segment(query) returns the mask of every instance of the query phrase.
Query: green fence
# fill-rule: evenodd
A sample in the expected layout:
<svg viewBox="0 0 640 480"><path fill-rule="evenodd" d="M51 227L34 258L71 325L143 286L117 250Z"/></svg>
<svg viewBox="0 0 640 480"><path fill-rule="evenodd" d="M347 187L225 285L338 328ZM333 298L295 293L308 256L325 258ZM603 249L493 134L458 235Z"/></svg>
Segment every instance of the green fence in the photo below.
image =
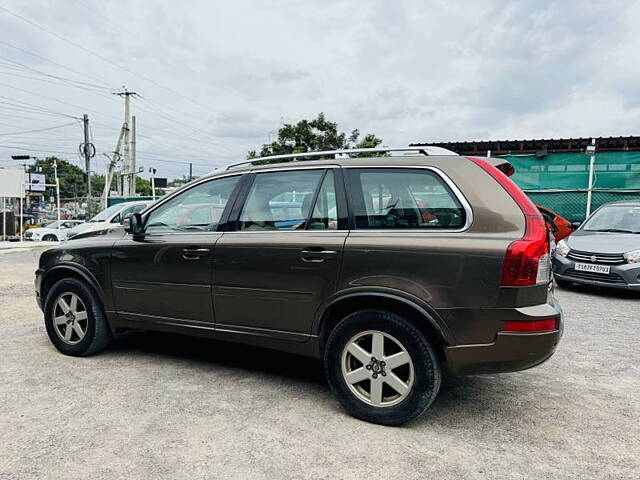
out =
<svg viewBox="0 0 640 480"><path fill-rule="evenodd" d="M531 155L511 155L501 156L514 164L515 172L512 178L529 196L534 203L547 207L571 221L584 221L586 211L589 168L589 157L583 153L570 153L568 154L552 154L542 157ZM640 200L640 152L604 152L596 154L594 169L594 186L591 211L608 202L633 199Z"/></svg>

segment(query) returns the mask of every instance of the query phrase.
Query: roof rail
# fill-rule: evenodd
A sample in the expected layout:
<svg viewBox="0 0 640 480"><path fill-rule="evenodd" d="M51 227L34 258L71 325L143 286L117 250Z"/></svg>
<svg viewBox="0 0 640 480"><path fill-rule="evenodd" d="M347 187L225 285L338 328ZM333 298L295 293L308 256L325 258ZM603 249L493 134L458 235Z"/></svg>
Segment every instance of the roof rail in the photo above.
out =
<svg viewBox="0 0 640 480"><path fill-rule="evenodd" d="M347 149L307 152L259 157L236 163L226 166L225 170L229 170L236 167L266 160L295 160L302 157L319 157L329 155L365 153L380 152L416 152L425 155L457 155L456 153L441 147L433 146L421 146L417 147L383 147L369 148ZM277 164L282 162L273 162Z"/></svg>

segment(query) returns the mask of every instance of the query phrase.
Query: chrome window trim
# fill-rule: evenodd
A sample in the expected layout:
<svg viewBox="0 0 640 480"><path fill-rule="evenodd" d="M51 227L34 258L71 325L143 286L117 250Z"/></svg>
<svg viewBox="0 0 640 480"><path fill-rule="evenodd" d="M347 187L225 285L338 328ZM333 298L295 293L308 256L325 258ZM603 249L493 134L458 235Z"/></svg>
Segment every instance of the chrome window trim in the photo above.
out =
<svg viewBox="0 0 640 480"><path fill-rule="evenodd" d="M353 232L372 232L395 233L423 233L427 232L432 233L459 233L467 230L473 225L473 211L470 204L462 192L452 180L441 169L431 166L409 165L379 165L373 166L359 165L357 166L346 166L341 168L348 169L368 169L372 170L379 169L418 169L429 170L436 174L451 190L465 211L465 224L461 227L457 229L424 228L420 229L360 229L354 228Z"/></svg>

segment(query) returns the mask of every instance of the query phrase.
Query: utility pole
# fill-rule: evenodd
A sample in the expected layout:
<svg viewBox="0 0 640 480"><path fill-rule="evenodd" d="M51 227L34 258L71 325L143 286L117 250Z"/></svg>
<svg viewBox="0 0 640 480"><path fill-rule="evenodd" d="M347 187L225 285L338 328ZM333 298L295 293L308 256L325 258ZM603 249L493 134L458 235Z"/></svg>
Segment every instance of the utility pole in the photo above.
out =
<svg viewBox="0 0 640 480"><path fill-rule="evenodd" d="M136 92L128 91L126 87L123 86L123 90L114 94L123 97L125 101L124 116L124 120L122 130L124 133L123 144L123 163L121 169L121 179L122 183L119 182L119 193L124 196L126 195L130 195L131 189L131 175L133 171L131 162L130 149L130 97L137 94Z"/></svg>
<svg viewBox="0 0 640 480"><path fill-rule="evenodd" d="M151 176L152 198L155 203L156 198L155 185L155 175L157 170L154 168L152 167L148 169L151 175Z"/></svg>
<svg viewBox="0 0 640 480"><path fill-rule="evenodd" d="M131 119L131 150L130 154L131 156L131 160L130 164L131 168L130 177L129 175L130 186L128 196L133 197L136 193L136 176L137 172L136 155L136 118L134 114Z"/></svg>
<svg viewBox="0 0 640 480"><path fill-rule="evenodd" d="M192 181L193 177L192 168L192 164L190 161L189 166L189 181Z"/></svg>
<svg viewBox="0 0 640 480"><path fill-rule="evenodd" d="M81 146L80 150L85 160L85 166L87 181L87 213L91 213L92 210L91 205L92 198L91 185L90 160L95 154L95 146L90 142L89 135L89 119L87 114L83 114L84 138L84 142Z"/></svg>

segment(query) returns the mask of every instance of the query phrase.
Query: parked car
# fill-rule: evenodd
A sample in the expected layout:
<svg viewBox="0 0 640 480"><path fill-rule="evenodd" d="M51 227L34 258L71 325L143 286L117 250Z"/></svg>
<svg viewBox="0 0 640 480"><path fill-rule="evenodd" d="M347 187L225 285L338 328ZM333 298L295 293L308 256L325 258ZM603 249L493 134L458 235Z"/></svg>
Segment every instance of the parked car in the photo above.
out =
<svg viewBox="0 0 640 480"><path fill-rule="evenodd" d="M573 283L640 291L640 201L623 201L606 204L600 207L569 237L558 243L553 259L554 275L558 285L566 287Z"/></svg>
<svg viewBox="0 0 640 480"><path fill-rule="evenodd" d="M50 340L64 355L90 355L106 347L115 335L127 330L159 330L201 336L272 348L322 359L329 385L346 410L360 419L388 425L401 424L419 415L436 399L444 372L463 374L511 372L536 366L552 356L563 331L562 312L550 289L549 236L541 214L522 191L500 170L511 166L500 159L419 154L235 166L198 179L126 220L124 230L114 230L91 241L76 240L42 253L36 275L36 290ZM221 215L185 216L191 205L207 203L223 210Z"/></svg>
<svg viewBox="0 0 640 480"><path fill-rule="evenodd" d="M536 205L540 211L554 237L556 243L558 242L572 233L575 228L572 222L562 217L552 210L542 206Z"/></svg>
<svg viewBox="0 0 640 480"><path fill-rule="evenodd" d="M122 223L123 219L136 212L141 212L154 202L151 201L135 201L131 202L124 202L112 205L99 213L86 222L73 228L68 231L67 238L71 239L81 234L85 235L90 233L108 229L118 225Z"/></svg>
<svg viewBox="0 0 640 480"><path fill-rule="evenodd" d="M48 223L41 227L31 228L25 231L23 235L25 239L37 241L62 241L66 239L69 230L85 222L74 220L61 220L60 222L56 221Z"/></svg>

